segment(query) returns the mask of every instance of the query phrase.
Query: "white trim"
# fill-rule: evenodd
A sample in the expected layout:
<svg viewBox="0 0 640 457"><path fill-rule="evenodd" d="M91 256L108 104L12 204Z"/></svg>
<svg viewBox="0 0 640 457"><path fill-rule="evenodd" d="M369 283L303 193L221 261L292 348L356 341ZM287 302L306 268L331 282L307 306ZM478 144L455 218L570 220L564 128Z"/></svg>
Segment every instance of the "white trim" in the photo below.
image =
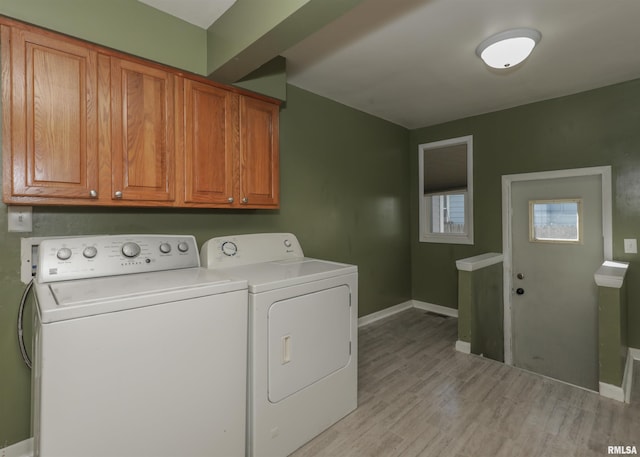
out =
<svg viewBox="0 0 640 457"><path fill-rule="evenodd" d="M413 308L421 309L422 310L439 314L447 316L452 317L458 318L458 310L453 308L443 306L421 301L417 300L411 300Z"/></svg>
<svg viewBox="0 0 640 457"><path fill-rule="evenodd" d="M455 346L456 351L466 354L471 354L471 346L469 342L466 342L461 340L457 340Z"/></svg>
<svg viewBox="0 0 640 457"><path fill-rule="evenodd" d="M0 449L0 454L4 457L33 457L33 438L29 438L22 441L11 445L5 448Z"/></svg>
<svg viewBox="0 0 640 457"><path fill-rule="evenodd" d="M626 274L629 264L628 262L615 262L606 260L602 265L594 274L594 278L597 285L601 287L617 288L621 288L624 282L624 278Z"/></svg>
<svg viewBox="0 0 640 457"><path fill-rule="evenodd" d="M408 309L414 308L447 316L458 318L458 310L456 309L429 303L417 300L409 300L407 301L364 316L358 319L358 327L362 327L383 319L385 319Z"/></svg>
<svg viewBox="0 0 640 457"><path fill-rule="evenodd" d="M413 307L412 301L411 300L404 302L367 315L359 318L358 321L358 327L362 327L370 324L377 321L384 319Z"/></svg>
<svg viewBox="0 0 640 457"><path fill-rule="evenodd" d="M419 173L418 185L419 213L419 242L426 242L455 244L474 244L473 203L473 135L468 135L460 137L422 144L418 145L419 165L418 169ZM433 149L456 145L467 144L467 189L465 199L465 222L466 234L452 234L430 233L425 225L427 220L427 206L424 191L424 150L429 149Z"/></svg>
<svg viewBox="0 0 640 457"><path fill-rule="evenodd" d="M626 401L625 400L625 394L623 388L613 385L601 382L599 384L599 392L600 396L622 402Z"/></svg>
<svg viewBox="0 0 640 457"><path fill-rule="evenodd" d="M630 348L627 355L624 374L623 376L622 387L624 394L624 403L630 403L630 399L632 387L633 377L633 365L634 363Z"/></svg>
<svg viewBox="0 0 640 457"><path fill-rule="evenodd" d="M640 349L634 348L629 348L629 355L635 360L640 361Z"/></svg>
<svg viewBox="0 0 640 457"><path fill-rule="evenodd" d="M457 260L456 263L457 269L460 271L466 271L470 272L474 271L502 262L504 257L502 253L486 253L480 255L463 259Z"/></svg>
<svg viewBox="0 0 640 457"><path fill-rule="evenodd" d="M512 268L511 197L512 183L517 182L596 175L601 175L603 240L604 244L604 260L612 260L613 247L612 234L612 203L611 166L602 166L574 169L545 171L540 172L506 175L502 175L502 219L503 251L504 259L503 263L504 339L504 356L506 364L513 365L512 339L512 313L511 308Z"/></svg>

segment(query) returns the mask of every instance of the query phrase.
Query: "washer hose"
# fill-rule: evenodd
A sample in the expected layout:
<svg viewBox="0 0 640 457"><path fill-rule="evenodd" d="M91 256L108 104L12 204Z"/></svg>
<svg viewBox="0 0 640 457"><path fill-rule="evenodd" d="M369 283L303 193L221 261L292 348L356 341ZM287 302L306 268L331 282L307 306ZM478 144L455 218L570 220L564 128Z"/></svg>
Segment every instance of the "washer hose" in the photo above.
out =
<svg viewBox="0 0 640 457"><path fill-rule="evenodd" d="M18 341L22 357L25 363L30 370L32 367L32 363L27 352L24 340L23 321L25 305L28 295L33 286L33 279L27 285L23 293L19 309L17 325Z"/></svg>

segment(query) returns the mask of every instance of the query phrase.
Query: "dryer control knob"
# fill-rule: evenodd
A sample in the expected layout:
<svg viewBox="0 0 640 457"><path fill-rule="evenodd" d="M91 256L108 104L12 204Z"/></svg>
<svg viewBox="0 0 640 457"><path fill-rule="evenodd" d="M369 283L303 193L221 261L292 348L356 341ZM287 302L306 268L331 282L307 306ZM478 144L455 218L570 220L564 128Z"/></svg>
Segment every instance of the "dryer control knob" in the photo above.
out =
<svg viewBox="0 0 640 457"><path fill-rule="evenodd" d="M186 252L189 250L189 246L188 243L184 242L180 242L177 247L180 252Z"/></svg>
<svg viewBox="0 0 640 457"><path fill-rule="evenodd" d="M127 242L123 244L121 251L124 256L129 258L133 258L139 255L141 251L140 246L137 244L133 242Z"/></svg>
<svg viewBox="0 0 640 457"><path fill-rule="evenodd" d="M71 249L64 247L62 248L61 248L57 251L56 255L59 260L67 260L71 257L72 253Z"/></svg>
<svg viewBox="0 0 640 457"><path fill-rule="evenodd" d="M160 252L166 254L171 252L171 246L170 244L165 242L166 243L161 243L159 247Z"/></svg>

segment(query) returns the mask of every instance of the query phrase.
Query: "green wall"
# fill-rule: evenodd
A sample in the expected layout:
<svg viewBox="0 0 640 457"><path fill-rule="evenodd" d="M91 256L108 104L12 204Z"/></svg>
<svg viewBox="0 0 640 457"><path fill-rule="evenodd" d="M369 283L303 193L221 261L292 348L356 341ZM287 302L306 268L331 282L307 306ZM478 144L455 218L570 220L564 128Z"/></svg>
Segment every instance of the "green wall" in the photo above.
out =
<svg viewBox="0 0 640 457"><path fill-rule="evenodd" d="M21 360L16 339L16 323L19 301L24 285L19 281L20 237L117 233L183 233L195 235L200 245L210 237L227 234L272 231L289 231L298 235L306 255L357 264L359 268L359 315L365 315L410 299L409 191L406 180L409 173L409 159L406 153L409 135L406 129L320 97L292 86L287 86L287 103L282 106L280 121L280 156L281 209L276 211L238 210L119 209L91 208L35 207L33 213L34 230L29 234L7 233L7 207L0 203L0 289L2 293L0 310L0 449L30 436L30 373ZM33 18L15 5L35 3L25 0L0 4L0 13L8 14L7 5L19 9L21 19L51 27L63 21L49 9L52 21L47 21L46 14L34 13ZM95 25L91 41L107 44L111 38L107 25L103 36L98 30L102 25L89 23L83 26L88 31ZM141 34L154 33L155 25L164 21L151 14L145 23L140 23ZM179 66L180 52L163 49L164 60ZM132 42L130 52L149 58L155 57L142 51ZM55 2L76 5L86 1ZM110 21L112 14L100 19Z"/></svg>
<svg viewBox="0 0 640 457"><path fill-rule="evenodd" d="M457 301L455 260L487 252L502 252L501 176L506 174L607 165L611 165L613 173L613 229L614 259L632 262L627 277L628 286L628 332L629 346L640 348L640 269L637 255L623 254L623 238L640 238L640 79L574 95L410 131L411 191L412 298L455 308ZM475 246L469 246L423 243L418 242L418 144L466 135L474 135L474 212Z"/></svg>
<svg viewBox="0 0 640 457"><path fill-rule="evenodd" d="M207 34L205 30L157 10L135 0L0 0L0 14L122 51L205 76L207 69Z"/></svg>

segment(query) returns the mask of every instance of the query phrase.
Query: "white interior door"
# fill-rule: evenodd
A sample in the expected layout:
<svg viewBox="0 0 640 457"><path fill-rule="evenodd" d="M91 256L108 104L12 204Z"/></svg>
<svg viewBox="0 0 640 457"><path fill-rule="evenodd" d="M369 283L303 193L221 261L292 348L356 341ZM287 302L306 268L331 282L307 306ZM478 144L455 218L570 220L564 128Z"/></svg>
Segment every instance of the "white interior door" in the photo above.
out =
<svg viewBox="0 0 640 457"><path fill-rule="evenodd" d="M512 237L511 276L511 308L513 365L592 390L598 390L597 289L593 277L594 273L604 260L602 193L602 175L582 176L514 182L511 188L511 231Z"/></svg>

